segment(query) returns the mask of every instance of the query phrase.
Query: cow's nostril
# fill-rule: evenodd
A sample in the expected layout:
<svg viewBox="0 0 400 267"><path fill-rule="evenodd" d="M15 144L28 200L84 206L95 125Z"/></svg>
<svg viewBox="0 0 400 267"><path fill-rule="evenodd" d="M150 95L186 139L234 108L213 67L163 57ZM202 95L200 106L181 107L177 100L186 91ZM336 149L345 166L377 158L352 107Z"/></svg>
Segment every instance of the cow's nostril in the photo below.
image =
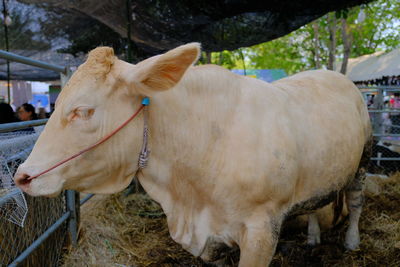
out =
<svg viewBox="0 0 400 267"><path fill-rule="evenodd" d="M29 184L30 184L31 180L30 178L29 180L30 176L30 175L24 173L16 175L15 180L15 184L20 187L21 186L25 186Z"/></svg>

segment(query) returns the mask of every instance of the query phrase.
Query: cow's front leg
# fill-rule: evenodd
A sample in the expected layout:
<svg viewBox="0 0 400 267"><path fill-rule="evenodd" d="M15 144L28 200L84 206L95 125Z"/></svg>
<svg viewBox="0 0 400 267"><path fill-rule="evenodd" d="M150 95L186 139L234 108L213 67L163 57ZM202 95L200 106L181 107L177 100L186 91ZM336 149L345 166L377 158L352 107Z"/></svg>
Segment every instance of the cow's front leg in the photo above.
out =
<svg viewBox="0 0 400 267"><path fill-rule="evenodd" d="M312 213L308 215L308 233L307 244L313 246L320 244L320 230L318 218L316 214L317 213Z"/></svg>
<svg viewBox="0 0 400 267"><path fill-rule="evenodd" d="M256 267L261 266L263 267L268 266L275 252L276 246L278 241L279 235L282 219L276 220L278 219L267 218L266 220L260 221L254 221L247 223L241 237L240 244L240 258L239 267L245 267L252 266Z"/></svg>

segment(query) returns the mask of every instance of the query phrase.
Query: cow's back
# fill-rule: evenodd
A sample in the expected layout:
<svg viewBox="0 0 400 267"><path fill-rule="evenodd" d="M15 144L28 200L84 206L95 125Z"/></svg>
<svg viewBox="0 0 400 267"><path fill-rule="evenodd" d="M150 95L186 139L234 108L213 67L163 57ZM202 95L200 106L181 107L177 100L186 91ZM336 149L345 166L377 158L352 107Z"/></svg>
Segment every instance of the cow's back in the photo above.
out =
<svg viewBox="0 0 400 267"><path fill-rule="evenodd" d="M277 200L285 207L318 195L328 194L348 182L350 176L356 172L366 142L370 135L369 117L361 95L353 83L339 73L328 71L308 71L272 83L268 83L252 78L240 76L214 65L205 65L190 69L178 87L153 99L153 117L162 119L157 124L167 123L162 133L163 139L154 139L154 144L160 151L160 155L167 155L168 160L172 165L173 177L189 177L204 184L211 184L207 188L211 195L227 199L232 195L240 195L242 199L249 199L238 204L237 208L246 210L251 203L264 203L272 199ZM164 140L176 140L166 147ZM178 190L174 190L173 195L179 195Z"/></svg>
<svg viewBox="0 0 400 267"><path fill-rule="evenodd" d="M192 99L188 112L194 118L202 118L201 127L204 131L197 139L207 136L196 149L203 148L199 154L199 158L206 154L208 163L219 162L214 166L199 166L206 177L213 177L213 194L219 196L236 194L250 200L242 204L258 202L263 203L273 199L285 206L290 206L317 196L327 195L345 185L356 172L366 143L371 134L368 113L361 94L356 86L340 73L321 70L304 72L272 83L268 83L252 78L236 75L216 66L203 66L192 69L188 79L197 81L190 84L185 90L197 91L196 99ZM214 133L216 125L222 133L219 139L213 139L209 133ZM214 182L215 170L221 176ZM191 155L195 155L195 150L190 150ZM200 95L207 91L207 97ZM214 153L207 153L212 147ZM193 141L190 137L188 143Z"/></svg>

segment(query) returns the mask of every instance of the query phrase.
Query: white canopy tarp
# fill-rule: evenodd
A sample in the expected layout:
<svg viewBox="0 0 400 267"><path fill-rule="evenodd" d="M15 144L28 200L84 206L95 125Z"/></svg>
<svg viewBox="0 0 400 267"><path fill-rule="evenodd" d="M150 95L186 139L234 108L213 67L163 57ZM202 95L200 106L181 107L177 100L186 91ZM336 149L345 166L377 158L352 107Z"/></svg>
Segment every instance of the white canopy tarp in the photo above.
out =
<svg viewBox="0 0 400 267"><path fill-rule="evenodd" d="M364 55L357 58L353 58L349 59L348 68L346 76L350 78L353 81L363 81L382 78L384 76L396 76L400 75L400 47L388 53L385 53L381 51L368 55Z"/></svg>

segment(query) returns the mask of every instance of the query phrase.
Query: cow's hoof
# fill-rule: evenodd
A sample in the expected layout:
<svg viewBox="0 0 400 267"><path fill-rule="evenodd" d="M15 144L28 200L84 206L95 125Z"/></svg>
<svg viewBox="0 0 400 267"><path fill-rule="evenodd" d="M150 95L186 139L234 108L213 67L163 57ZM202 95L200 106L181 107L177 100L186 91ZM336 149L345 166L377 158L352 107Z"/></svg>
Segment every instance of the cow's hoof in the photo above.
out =
<svg viewBox="0 0 400 267"><path fill-rule="evenodd" d="M359 247L359 243L355 244L353 244L345 243L345 248L350 251L358 250Z"/></svg>
<svg viewBox="0 0 400 267"><path fill-rule="evenodd" d="M320 244L321 243L320 239L320 235L311 235L313 236L308 236L307 243L307 245L311 246L315 246Z"/></svg>
<svg viewBox="0 0 400 267"><path fill-rule="evenodd" d="M351 251L359 249L360 239L358 234L350 234L349 231L346 235L345 243L344 245L346 249Z"/></svg>

